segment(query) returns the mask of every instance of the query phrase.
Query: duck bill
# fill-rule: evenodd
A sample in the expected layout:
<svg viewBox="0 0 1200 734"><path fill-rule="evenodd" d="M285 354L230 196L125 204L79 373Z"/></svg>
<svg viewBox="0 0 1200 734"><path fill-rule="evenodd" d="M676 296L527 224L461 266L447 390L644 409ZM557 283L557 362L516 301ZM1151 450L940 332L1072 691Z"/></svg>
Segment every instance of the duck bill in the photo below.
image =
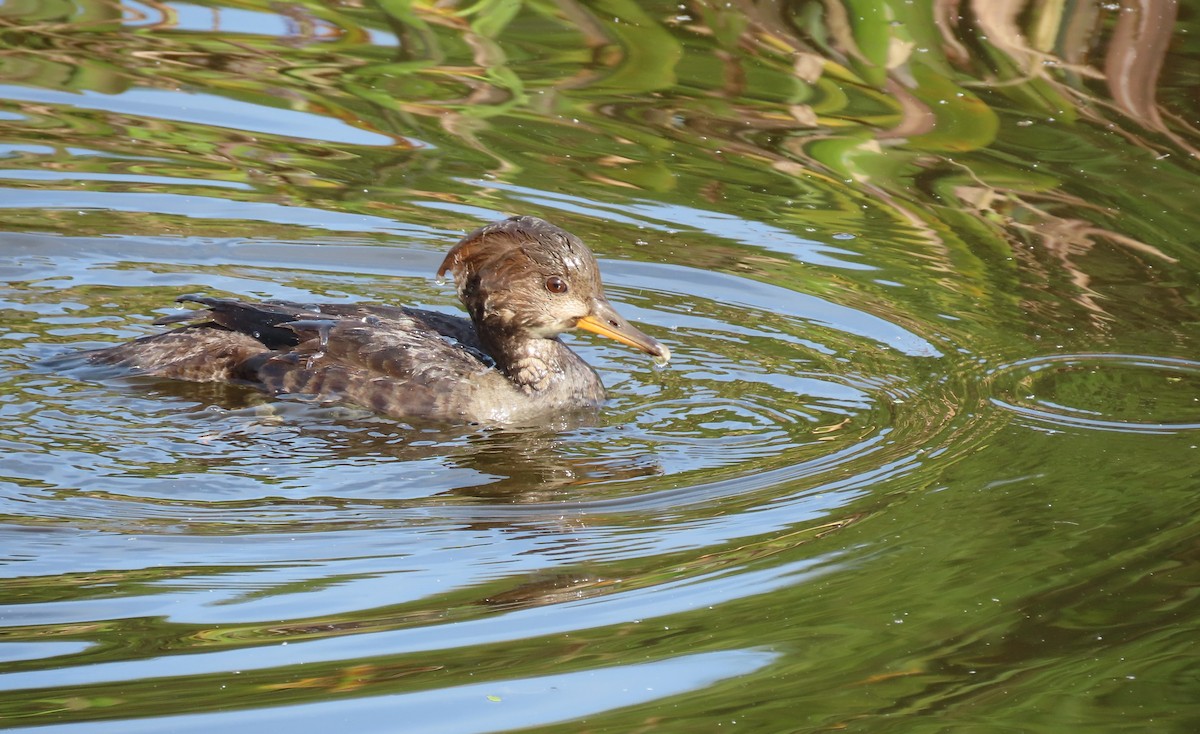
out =
<svg viewBox="0 0 1200 734"><path fill-rule="evenodd" d="M577 322L576 327L610 338L651 355L660 363L666 363L670 358L670 352L667 347L630 324L618 314L606 300L598 300L593 303L592 311Z"/></svg>

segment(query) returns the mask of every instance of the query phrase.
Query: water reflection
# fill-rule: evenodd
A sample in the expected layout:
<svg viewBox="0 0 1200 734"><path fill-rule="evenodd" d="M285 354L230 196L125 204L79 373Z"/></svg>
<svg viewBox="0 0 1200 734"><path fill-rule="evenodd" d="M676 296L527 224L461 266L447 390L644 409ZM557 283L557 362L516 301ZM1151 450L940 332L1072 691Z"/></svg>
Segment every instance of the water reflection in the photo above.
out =
<svg viewBox="0 0 1200 734"><path fill-rule="evenodd" d="M124 376L82 366L67 370L74 349L49 351L58 361L34 367L39 379L55 386L37 402L63 401L58 412L46 412L34 430L20 429L26 440L56 447L59 435L75 433L73 404L81 391L112 406L101 411L131 419L128 430L116 421L106 430L126 435L115 455L116 467L142 466L143 479L109 477L110 492L141 494L134 486L154 487L165 471L179 479L185 466L196 465L197 503L231 492L261 496L260 479L273 475L268 492L311 492L314 473L341 467L327 491L336 496L435 496L445 491L519 502L594 495L597 481L616 490L633 478L710 472L724 467L738 474L789 465L793 477L804 476L806 465L827 466L831 456L854 457L857 438L890 429L895 404L914 400L918 391L897 381L913 377L906 360L930 359L933 345L881 319L797 293L786 313L765 311L776 297L774 287L676 267L670 281L725 284L709 290L715 301L636 288L666 281L662 267L625 267L631 285L612 288L612 295L636 318L672 326L668 342L678 355L674 367L661 372L598 345L581 344L592 362L604 371L614 394L601 428L554 425L543 431L487 433L420 431L389 421L371 420L354 409L324 409L299 402L263 403L258 396L235 387L179 385ZM195 281L237 293L311 301L331 292L391 296L385 279L405 274L437 253L391 251L378 256L379 276L338 274L342 257L352 252L367 271L374 255L368 247L324 249L328 267L308 252L310 272L302 290L295 271L267 279L234 263L211 267L242 248L189 249L209 266L196 271L177 262L158 276L112 269L104 260L108 246L99 241L95 258L77 262L68 251L17 251L16 265L35 264L27 291L13 294L30 307L34 330L59 337L98 335L96 327L120 325L126 284L137 286L139 302L157 308L138 317L143 327L112 332L126 337L149 329L148 318L166 312L167 288L186 289ZM403 290L432 301L436 284L409 279ZM284 244L255 254L266 262L287 259L297 248ZM86 472L62 475L64 488L89 485ZM380 462L401 464L388 471L388 490L376 487ZM855 351L862 354L854 371L832 366ZM217 488L199 479L215 472L230 475ZM929 404L927 396L901 410L923 412ZM45 465L36 460L23 476L41 476ZM726 289L746 306L721 304ZM910 448L930 436L924 432L905 441ZM934 429L938 422L930 414L921 420ZM49 312L36 304L41 298L51 301ZM62 310L63 298L77 305Z"/></svg>
<svg viewBox="0 0 1200 734"><path fill-rule="evenodd" d="M1187 656L1200 616L1186 592L1194 565L1199 274L1195 242L1195 2L910 2L460 3L29 3L0 3L0 434L0 507L4 589L0 718L47 731L286 727L324 731L334 718L365 731L394 729L397 712L422 730L482 731L555 725L631 732L647 728L908 731L931 715L958 728L1126 729L1132 720L1185 729L1194 693ZM535 431L419 430L361 412L263 397L235 389L160 384L44 368L44 359L145 334L178 293L200 290L257 298L395 302L454 310L450 291L429 280L446 245L475 224L509 213L539 214L584 237L604 260L613 298L633 320L658 325L677 360L662 373L620 351L576 340L613 393L600 426L553 425Z"/></svg>

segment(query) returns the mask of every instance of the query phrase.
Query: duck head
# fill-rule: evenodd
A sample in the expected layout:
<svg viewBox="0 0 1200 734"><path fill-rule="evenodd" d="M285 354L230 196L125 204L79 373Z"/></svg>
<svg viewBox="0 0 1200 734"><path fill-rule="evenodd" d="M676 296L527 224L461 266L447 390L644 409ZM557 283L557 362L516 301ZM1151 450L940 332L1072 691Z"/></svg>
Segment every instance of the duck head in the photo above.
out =
<svg viewBox="0 0 1200 734"><path fill-rule="evenodd" d="M592 253L579 238L537 217L517 216L481 227L467 235L450 250L438 271L439 277L452 272L461 299L485 342L500 334L505 338L555 338L564 331L579 328L601 334L651 355L658 361L665 362L671 357L667 347L625 321L604 296L598 265Z"/></svg>

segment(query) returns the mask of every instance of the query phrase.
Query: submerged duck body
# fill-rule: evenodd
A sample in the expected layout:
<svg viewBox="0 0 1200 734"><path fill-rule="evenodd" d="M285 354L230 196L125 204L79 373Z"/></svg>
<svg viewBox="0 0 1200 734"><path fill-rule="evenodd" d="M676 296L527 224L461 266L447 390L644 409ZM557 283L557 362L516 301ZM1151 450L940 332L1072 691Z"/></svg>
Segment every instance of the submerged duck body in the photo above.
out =
<svg viewBox="0 0 1200 734"><path fill-rule="evenodd" d="M622 319L604 296L596 259L580 239L541 219L522 215L488 225L468 234L449 251L437 274L451 273L469 318L398 306L245 301L190 295L177 300L198 303L205 308L159 320L159 324L186 323L179 328L87 354L90 362L125 366L140 374L180 380L247 384L274 394L299 394L356 404L395 418L485 424L520 423L599 407L606 395L597 373L557 337L563 332L577 327L608 336L666 362L669 349Z"/></svg>

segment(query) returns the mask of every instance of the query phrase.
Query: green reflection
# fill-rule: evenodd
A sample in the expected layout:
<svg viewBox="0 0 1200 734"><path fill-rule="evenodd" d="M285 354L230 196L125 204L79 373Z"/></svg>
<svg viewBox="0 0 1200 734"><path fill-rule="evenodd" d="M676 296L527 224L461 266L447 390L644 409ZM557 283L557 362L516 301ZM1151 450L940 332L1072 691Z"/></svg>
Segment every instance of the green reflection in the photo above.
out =
<svg viewBox="0 0 1200 734"><path fill-rule="evenodd" d="M782 656L764 671L702 691L589 718L595 730L708 731L728 722L763 731L859 731L1195 729L1195 639L1196 369L1200 290L1195 242L1197 3L836 1L820 2L291 2L113 3L8 1L1 6L0 256L16 251L12 232L57 235L58 250L27 248L5 264L0 399L7 605L65 621L5 624L4 641L64 639L94 643L84 653L4 663L0 674L73 673L93 664L128 663L125 675L79 685L47 682L5 694L0 717L22 725L255 709L586 670L698 652L766 648ZM407 269L359 276L350 250L251 267L232 252L191 260L208 237L265 245L394 247L398 262L497 212L549 215L624 268L614 289L625 302L662 316L679 362L663 375L598 348L592 351L616 395L603 425L530 435L420 434L361 415L301 413L235 390L108 383L34 369L51 347L132 337L193 284L252 294L390 300L407 297L449 308L451 298ZM1073 354L1174 357L1190 367L994 374L1024 360ZM305 665L281 658L239 673L227 652L268 655L282 642L332 650ZM447 635L428 649L352 647L403 631ZM165 539L157 556L104 555L107 537ZM91 249L112 235L162 244L158 259ZM175 620L158 607L193 602L197 587L219 591L223 602ZM1138 426L1158 421L1186 426L1160 435L1089 428L1087 417ZM454 555L431 590L413 580L425 556ZM878 323L932 347L925 357L889 344ZM158 114L132 102L147 89L174 101ZM995 397L1052 414L1035 421L992 404ZM375 221L404 223L429 239L409 240ZM549 632L515 615L558 614ZM378 218L350 232L334 214ZM260 129L258 113L300 123ZM486 640L471 643L472 623L493 625ZM208 654L219 672L187 667Z"/></svg>

